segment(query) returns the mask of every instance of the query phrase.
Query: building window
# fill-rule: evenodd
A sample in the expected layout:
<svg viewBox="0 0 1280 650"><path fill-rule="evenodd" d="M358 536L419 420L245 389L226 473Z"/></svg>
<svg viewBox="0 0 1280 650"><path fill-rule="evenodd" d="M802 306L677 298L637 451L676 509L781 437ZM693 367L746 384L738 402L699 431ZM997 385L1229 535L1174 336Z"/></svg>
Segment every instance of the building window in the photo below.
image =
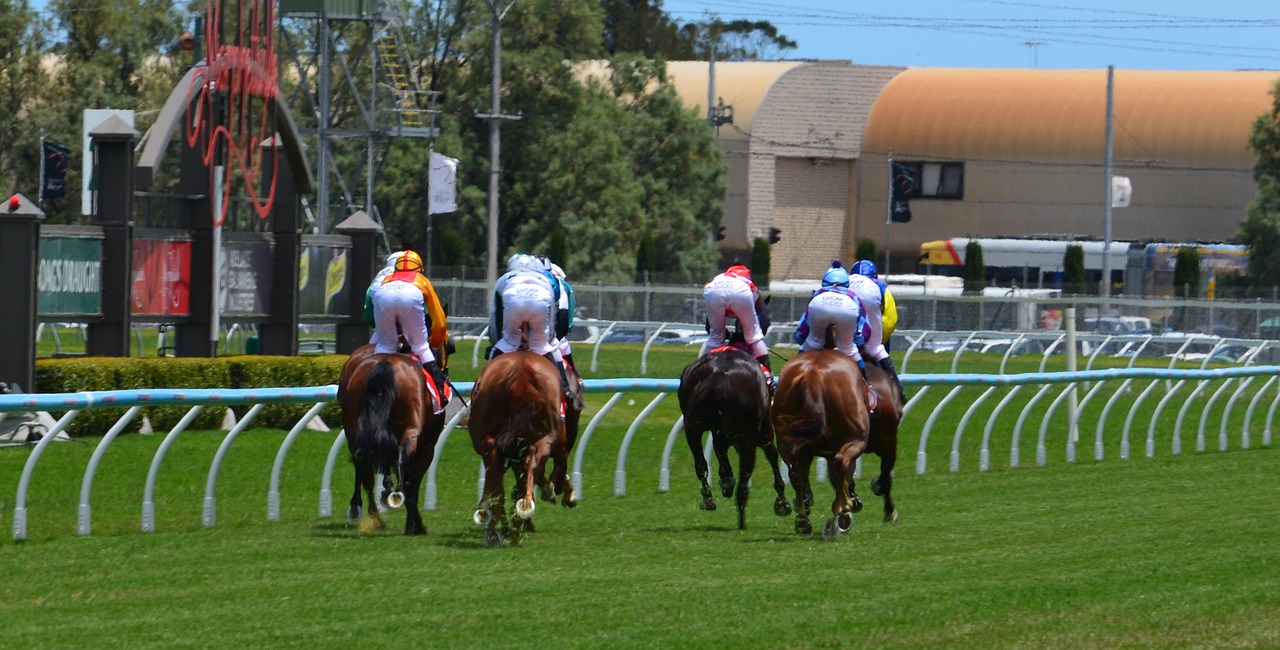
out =
<svg viewBox="0 0 1280 650"><path fill-rule="evenodd" d="M945 162L941 163L927 162L905 163L913 169L915 173L915 184L912 198L932 199L963 199L964 179L964 163L958 162Z"/></svg>

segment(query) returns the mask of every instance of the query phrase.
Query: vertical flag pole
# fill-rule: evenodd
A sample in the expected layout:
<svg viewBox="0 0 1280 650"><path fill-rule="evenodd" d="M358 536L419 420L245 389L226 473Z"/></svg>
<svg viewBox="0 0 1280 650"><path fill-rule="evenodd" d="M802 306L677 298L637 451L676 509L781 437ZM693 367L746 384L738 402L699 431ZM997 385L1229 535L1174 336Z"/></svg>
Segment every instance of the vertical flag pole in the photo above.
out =
<svg viewBox="0 0 1280 650"><path fill-rule="evenodd" d="M45 177L44 173L46 156L45 149L45 140L42 128L40 140L40 154L38 196L38 202L43 203L45 192Z"/></svg>
<svg viewBox="0 0 1280 650"><path fill-rule="evenodd" d="M216 165L214 169L212 193L212 208L214 224L212 234L212 309L210 319L210 341L213 347L213 356L217 356L220 333L220 304L221 282L220 272L221 262L221 243L222 227L221 218L223 207L223 186L225 171L224 165Z"/></svg>
<svg viewBox="0 0 1280 650"><path fill-rule="evenodd" d="M1114 93L1114 65L1109 65L1107 70L1105 136L1104 171L1104 242L1102 268L1103 275L1100 290L1101 296L1108 299L1111 295L1111 267L1110 248L1112 241L1112 221L1113 185L1112 175L1113 159L1113 115ZM1109 310L1110 304L1103 303L1104 310Z"/></svg>
<svg viewBox="0 0 1280 650"><path fill-rule="evenodd" d="M886 275L890 273L890 250L891 246L890 237L890 225L892 221L893 201L893 166L892 149L890 149L887 156L888 186L888 191L886 205L885 238L883 270L882 272Z"/></svg>

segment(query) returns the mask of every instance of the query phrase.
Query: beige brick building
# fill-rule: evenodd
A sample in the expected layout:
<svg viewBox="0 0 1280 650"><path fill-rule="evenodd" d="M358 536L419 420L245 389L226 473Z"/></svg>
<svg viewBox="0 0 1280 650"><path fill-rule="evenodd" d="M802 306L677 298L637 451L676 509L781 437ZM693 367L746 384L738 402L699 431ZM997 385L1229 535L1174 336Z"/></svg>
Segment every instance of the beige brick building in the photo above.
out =
<svg viewBox="0 0 1280 650"><path fill-rule="evenodd" d="M914 271L920 243L954 237L1016 237L1050 233L1098 237L1103 230L1106 70L955 69L858 66L846 61L812 62L735 62L715 64L715 96L733 111L733 123L718 126L717 136L729 166L722 252L749 255L750 241L778 227L782 238L774 247L774 279L811 279L833 259L850 260L859 237L871 238L894 254L893 272ZM1183 72L1119 70L1115 73L1113 119L1114 174L1132 178L1132 206L1112 211L1114 239L1230 241L1256 192L1247 140L1254 119L1273 108L1271 94L1280 72ZM885 225L889 187L887 161L889 154L920 172L911 223ZM705 114L711 73L706 62L669 63L672 80L686 103Z"/></svg>

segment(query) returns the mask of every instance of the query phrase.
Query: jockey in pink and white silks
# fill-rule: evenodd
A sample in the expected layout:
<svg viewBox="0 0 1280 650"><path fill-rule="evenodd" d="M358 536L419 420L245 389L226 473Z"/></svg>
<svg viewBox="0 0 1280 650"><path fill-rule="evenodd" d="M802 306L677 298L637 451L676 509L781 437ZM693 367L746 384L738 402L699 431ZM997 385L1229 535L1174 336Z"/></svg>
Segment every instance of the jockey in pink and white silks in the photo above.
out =
<svg viewBox="0 0 1280 650"><path fill-rule="evenodd" d="M499 278L495 285L489 320L489 337L492 343L489 358L519 349L523 336L529 350L545 357L553 362L560 373L566 399L577 408L582 408L581 398L570 389L559 346L555 342L554 323L559 301L559 282L550 274L550 260L526 254L515 254L508 260L508 272Z"/></svg>
<svg viewBox="0 0 1280 650"><path fill-rule="evenodd" d="M863 355L878 365L891 375L897 384L904 403L906 400L905 391L883 341L884 325L882 319L887 288L878 278L878 271L873 261L861 260L854 264L850 287L858 297L863 307L863 317L867 325L863 329L864 341L861 346Z"/></svg>
<svg viewBox="0 0 1280 650"><path fill-rule="evenodd" d="M727 317L735 317L745 342L750 347L751 352L764 368L771 386L773 378L769 358L769 351L763 340L769 324L768 314L763 301L747 267L735 263L704 286L704 300L707 311L707 324L708 338L705 349L709 350L724 346L728 337L725 321Z"/></svg>
<svg viewBox="0 0 1280 650"><path fill-rule="evenodd" d="M825 349L828 328L833 328L835 349L855 359L865 378L865 363L856 343L859 338L862 316L862 310L860 300L850 287L850 277L847 271L837 261L823 275L820 289L813 294L798 324L794 338L800 346L800 352Z"/></svg>

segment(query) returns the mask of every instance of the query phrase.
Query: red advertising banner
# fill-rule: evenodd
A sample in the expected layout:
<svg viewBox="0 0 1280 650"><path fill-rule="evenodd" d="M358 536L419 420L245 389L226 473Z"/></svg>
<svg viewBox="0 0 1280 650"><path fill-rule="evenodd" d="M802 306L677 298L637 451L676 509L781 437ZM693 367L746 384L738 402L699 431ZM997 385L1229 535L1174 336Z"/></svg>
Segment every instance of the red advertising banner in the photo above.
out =
<svg viewBox="0 0 1280 650"><path fill-rule="evenodd" d="M131 313L135 315L170 315L185 316L190 314L190 299L189 290L191 255L191 242L186 241L134 239L132 257Z"/></svg>

